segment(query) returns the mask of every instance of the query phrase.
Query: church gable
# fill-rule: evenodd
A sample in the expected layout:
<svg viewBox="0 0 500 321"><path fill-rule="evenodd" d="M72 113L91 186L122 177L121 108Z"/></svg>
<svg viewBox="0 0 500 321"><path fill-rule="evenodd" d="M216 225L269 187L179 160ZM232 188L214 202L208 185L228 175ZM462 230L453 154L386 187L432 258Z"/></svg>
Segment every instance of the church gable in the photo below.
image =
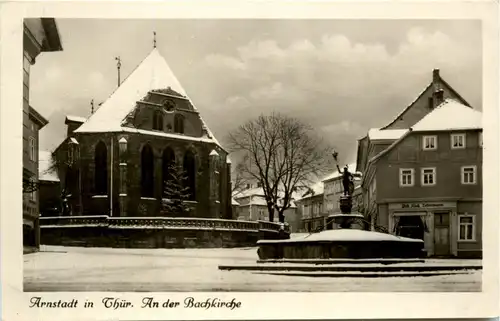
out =
<svg viewBox="0 0 500 321"><path fill-rule="evenodd" d="M198 113L187 98L177 93L170 88L164 89L155 89L150 91L144 98L137 102L136 106L132 112L127 116L122 124L123 126L145 130L160 131L160 132L180 134L195 137L203 137L203 124Z"/></svg>

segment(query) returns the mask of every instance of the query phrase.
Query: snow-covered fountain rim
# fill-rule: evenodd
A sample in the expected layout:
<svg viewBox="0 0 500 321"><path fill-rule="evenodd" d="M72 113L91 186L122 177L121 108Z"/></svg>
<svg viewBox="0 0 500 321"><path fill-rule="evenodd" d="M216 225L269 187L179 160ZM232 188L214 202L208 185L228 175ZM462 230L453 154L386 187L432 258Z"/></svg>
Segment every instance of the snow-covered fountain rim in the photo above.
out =
<svg viewBox="0 0 500 321"><path fill-rule="evenodd" d="M393 241L404 242L423 243L424 241L419 239L415 239L397 236L389 234L372 231L368 231L351 229L338 229L336 230L327 230L317 233L310 234L302 237L298 237L285 240L259 240L257 244L274 243L288 243L307 242L330 241L350 241L355 242L378 241Z"/></svg>

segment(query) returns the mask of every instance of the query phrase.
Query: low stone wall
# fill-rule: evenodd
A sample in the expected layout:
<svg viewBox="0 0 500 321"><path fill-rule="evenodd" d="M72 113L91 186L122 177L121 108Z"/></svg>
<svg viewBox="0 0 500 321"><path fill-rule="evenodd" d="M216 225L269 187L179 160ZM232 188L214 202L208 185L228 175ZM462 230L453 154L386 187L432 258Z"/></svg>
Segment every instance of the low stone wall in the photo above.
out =
<svg viewBox="0 0 500 321"><path fill-rule="evenodd" d="M143 218L115 217L99 216L72 216L68 217L51 217L41 218L41 244L54 245L94 247L147 248L202 248L243 247L256 246L257 240L270 239L288 239L290 231L287 225L283 227L279 224L260 221L256 222L231 220L192 218L173 218L165 217Z"/></svg>
<svg viewBox="0 0 500 321"><path fill-rule="evenodd" d="M275 259L323 259L346 258L360 259L365 258L418 258L426 256L421 243L382 241L367 241L363 242L357 241L342 241L344 242L334 241L329 242L325 241L323 242L313 242L273 243L259 244L259 248L258 252L260 260Z"/></svg>

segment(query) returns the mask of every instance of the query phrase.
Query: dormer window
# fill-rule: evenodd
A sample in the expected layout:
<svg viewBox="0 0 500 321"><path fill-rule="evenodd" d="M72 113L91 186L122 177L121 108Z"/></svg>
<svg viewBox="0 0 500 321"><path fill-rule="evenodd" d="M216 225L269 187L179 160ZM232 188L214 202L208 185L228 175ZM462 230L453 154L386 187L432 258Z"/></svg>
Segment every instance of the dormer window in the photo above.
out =
<svg viewBox="0 0 500 321"><path fill-rule="evenodd" d="M174 132L183 134L184 132L184 116L179 114L176 114L174 118Z"/></svg>
<svg viewBox="0 0 500 321"><path fill-rule="evenodd" d="M155 111L153 115L153 130L163 130L163 116L161 112L159 111Z"/></svg>

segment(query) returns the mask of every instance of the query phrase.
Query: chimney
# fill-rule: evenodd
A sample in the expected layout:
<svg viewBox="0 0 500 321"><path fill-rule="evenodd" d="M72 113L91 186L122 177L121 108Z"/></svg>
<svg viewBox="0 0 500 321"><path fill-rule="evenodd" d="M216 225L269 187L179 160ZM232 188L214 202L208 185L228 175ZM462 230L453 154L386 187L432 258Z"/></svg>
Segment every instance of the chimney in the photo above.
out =
<svg viewBox="0 0 500 321"><path fill-rule="evenodd" d="M438 69L434 69L433 72L433 82L435 83L439 81L440 79L440 70Z"/></svg>

